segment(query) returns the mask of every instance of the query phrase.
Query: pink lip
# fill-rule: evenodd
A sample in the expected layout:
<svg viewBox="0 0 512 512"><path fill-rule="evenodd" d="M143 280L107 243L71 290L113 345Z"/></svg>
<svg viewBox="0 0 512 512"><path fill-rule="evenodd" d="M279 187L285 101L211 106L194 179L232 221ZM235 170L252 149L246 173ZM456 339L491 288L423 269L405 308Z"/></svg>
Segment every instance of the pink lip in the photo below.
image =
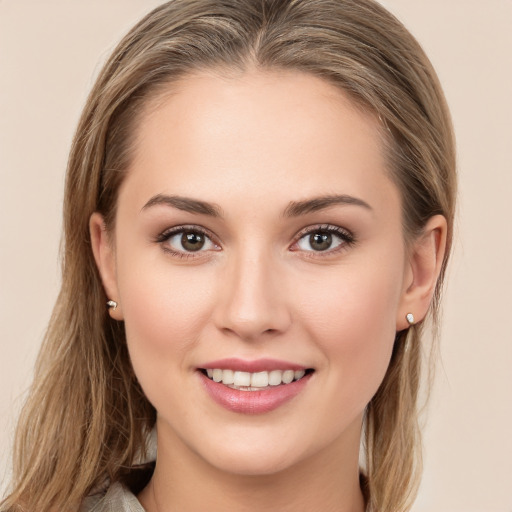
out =
<svg viewBox="0 0 512 512"><path fill-rule="evenodd" d="M237 358L228 358L224 359L208 362L198 367L202 369L230 369L236 371L242 371L252 373L264 371L281 370L304 370L308 369L304 366L285 361L273 359L261 359L250 361Z"/></svg>
<svg viewBox="0 0 512 512"><path fill-rule="evenodd" d="M214 382L201 372L197 372L206 391L215 402L230 411L238 413L249 414L260 414L272 411L289 401L300 393L307 384L312 376L312 374L307 374L300 379L289 384L284 384L277 386L268 387L259 391L243 391L231 388L221 383Z"/></svg>

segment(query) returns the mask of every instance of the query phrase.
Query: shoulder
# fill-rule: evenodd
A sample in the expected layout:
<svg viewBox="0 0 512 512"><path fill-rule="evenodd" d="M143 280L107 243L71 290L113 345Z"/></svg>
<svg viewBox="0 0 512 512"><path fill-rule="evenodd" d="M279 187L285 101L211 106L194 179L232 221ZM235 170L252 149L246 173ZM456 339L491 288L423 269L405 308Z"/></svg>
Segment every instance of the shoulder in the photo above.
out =
<svg viewBox="0 0 512 512"><path fill-rule="evenodd" d="M144 512L144 509L131 490L120 482L115 482L106 489L106 491L91 495L84 499L78 512Z"/></svg>
<svg viewBox="0 0 512 512"><path fill-rule="evenodd" d="M107 478L94 489L83 500L78 512L146 512L135 496L147 485L151 478L155 468L156 452L156 432L154 429L149 436L147 442L147 448L144 457L140 457L134 465L127 468L123 474L116 475L116 479L113 483Z"/></svg>

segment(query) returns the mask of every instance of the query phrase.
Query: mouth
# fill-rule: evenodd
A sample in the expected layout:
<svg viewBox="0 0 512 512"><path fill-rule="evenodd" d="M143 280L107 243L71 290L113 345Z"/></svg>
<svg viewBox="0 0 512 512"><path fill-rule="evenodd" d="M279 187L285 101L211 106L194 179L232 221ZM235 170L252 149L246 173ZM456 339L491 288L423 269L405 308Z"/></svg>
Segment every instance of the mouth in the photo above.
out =
<svg viewBox="0 0 512 512"><path fill-rule="evenodd" d="M299 395L303 394L316 370L293 362L268 358L252 360L246 360L238 358L228 358L206 362L196 368L204 389L214 402L231 412L246 414L261 414L268 413L279 408Z"/></svg>
<svg viewBox="0 0 512 512"><path fill-rule="evenodd" d="M292 384L310 375L315 371L311 368L303 369L276 369L253 372L242 371L233 369L211 368L199 368L199 370L205 377L214 382L222 384L228 388L240 391L252 392L268 390Z"/></svg>

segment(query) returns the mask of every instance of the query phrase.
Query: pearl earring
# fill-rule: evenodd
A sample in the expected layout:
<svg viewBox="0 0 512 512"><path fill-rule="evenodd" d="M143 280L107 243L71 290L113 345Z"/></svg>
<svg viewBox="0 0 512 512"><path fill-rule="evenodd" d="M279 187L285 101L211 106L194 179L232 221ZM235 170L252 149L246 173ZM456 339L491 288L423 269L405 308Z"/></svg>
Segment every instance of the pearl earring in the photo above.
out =
<svg viewBox="0 0 512 512"><path fill-rule="evenodd" d="M107 306L108 308L112 308L115 311L118 305L118 303L117 302L113 300L109 300L108 302L107 300Z"/></svg>
<svg viewBox="0 0 512 512"><path fill-rule="evenodd" d="M406 316L406 319L410 326L412 326L413 325L415 321L414 316L412 313L408 313Z"/></svg>

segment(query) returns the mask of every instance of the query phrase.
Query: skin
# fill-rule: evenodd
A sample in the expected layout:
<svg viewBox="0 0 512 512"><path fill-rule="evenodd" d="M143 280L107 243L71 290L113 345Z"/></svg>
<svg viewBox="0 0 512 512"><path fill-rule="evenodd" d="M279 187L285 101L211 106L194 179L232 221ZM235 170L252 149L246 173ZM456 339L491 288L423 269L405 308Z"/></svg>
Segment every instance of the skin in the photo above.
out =
<svg viewBox="0 0 512 512"><path fill-rule="evenodd" d="M215 72L195 74L172 86L167 96L156 99L137 125L135 155L120 190L114 234L107 233L100 214L91 216L91 239L107 295L120 304L110 315L125 322L127 342L134 369L147 396L157 410L158 458L152 481L138 497L148 512L209 510L362 511L364 506L358 480L358 457L363 412L385 375L397 331L407 328L406 314L411 311L419 322L427 312L442 260L447 227L442 216L432 217L419 240L406 244L402 230L400 193L389 177L383 152L380 123L371 115L361 112L335 87L306 73L250 71L229 78ZM227 357L284 359L316 370L303 390L290 401L269 413L249 415L229 411L216 404L203 389L197 369L202 363ZM186 259L168 251L183 250L179 236L167 241L157 238L168 229L183 225L205 227L212 241ZM223 213L221 217L183 211L167 204L144 205L158 194L182 196L212 203ZM355 197L369 205L337 204L296 216L284 215L291 203L334 194ZM327 224L352 233L352 244L334 234L332 250L315 251L303 229L317 230Z"/></svg>

